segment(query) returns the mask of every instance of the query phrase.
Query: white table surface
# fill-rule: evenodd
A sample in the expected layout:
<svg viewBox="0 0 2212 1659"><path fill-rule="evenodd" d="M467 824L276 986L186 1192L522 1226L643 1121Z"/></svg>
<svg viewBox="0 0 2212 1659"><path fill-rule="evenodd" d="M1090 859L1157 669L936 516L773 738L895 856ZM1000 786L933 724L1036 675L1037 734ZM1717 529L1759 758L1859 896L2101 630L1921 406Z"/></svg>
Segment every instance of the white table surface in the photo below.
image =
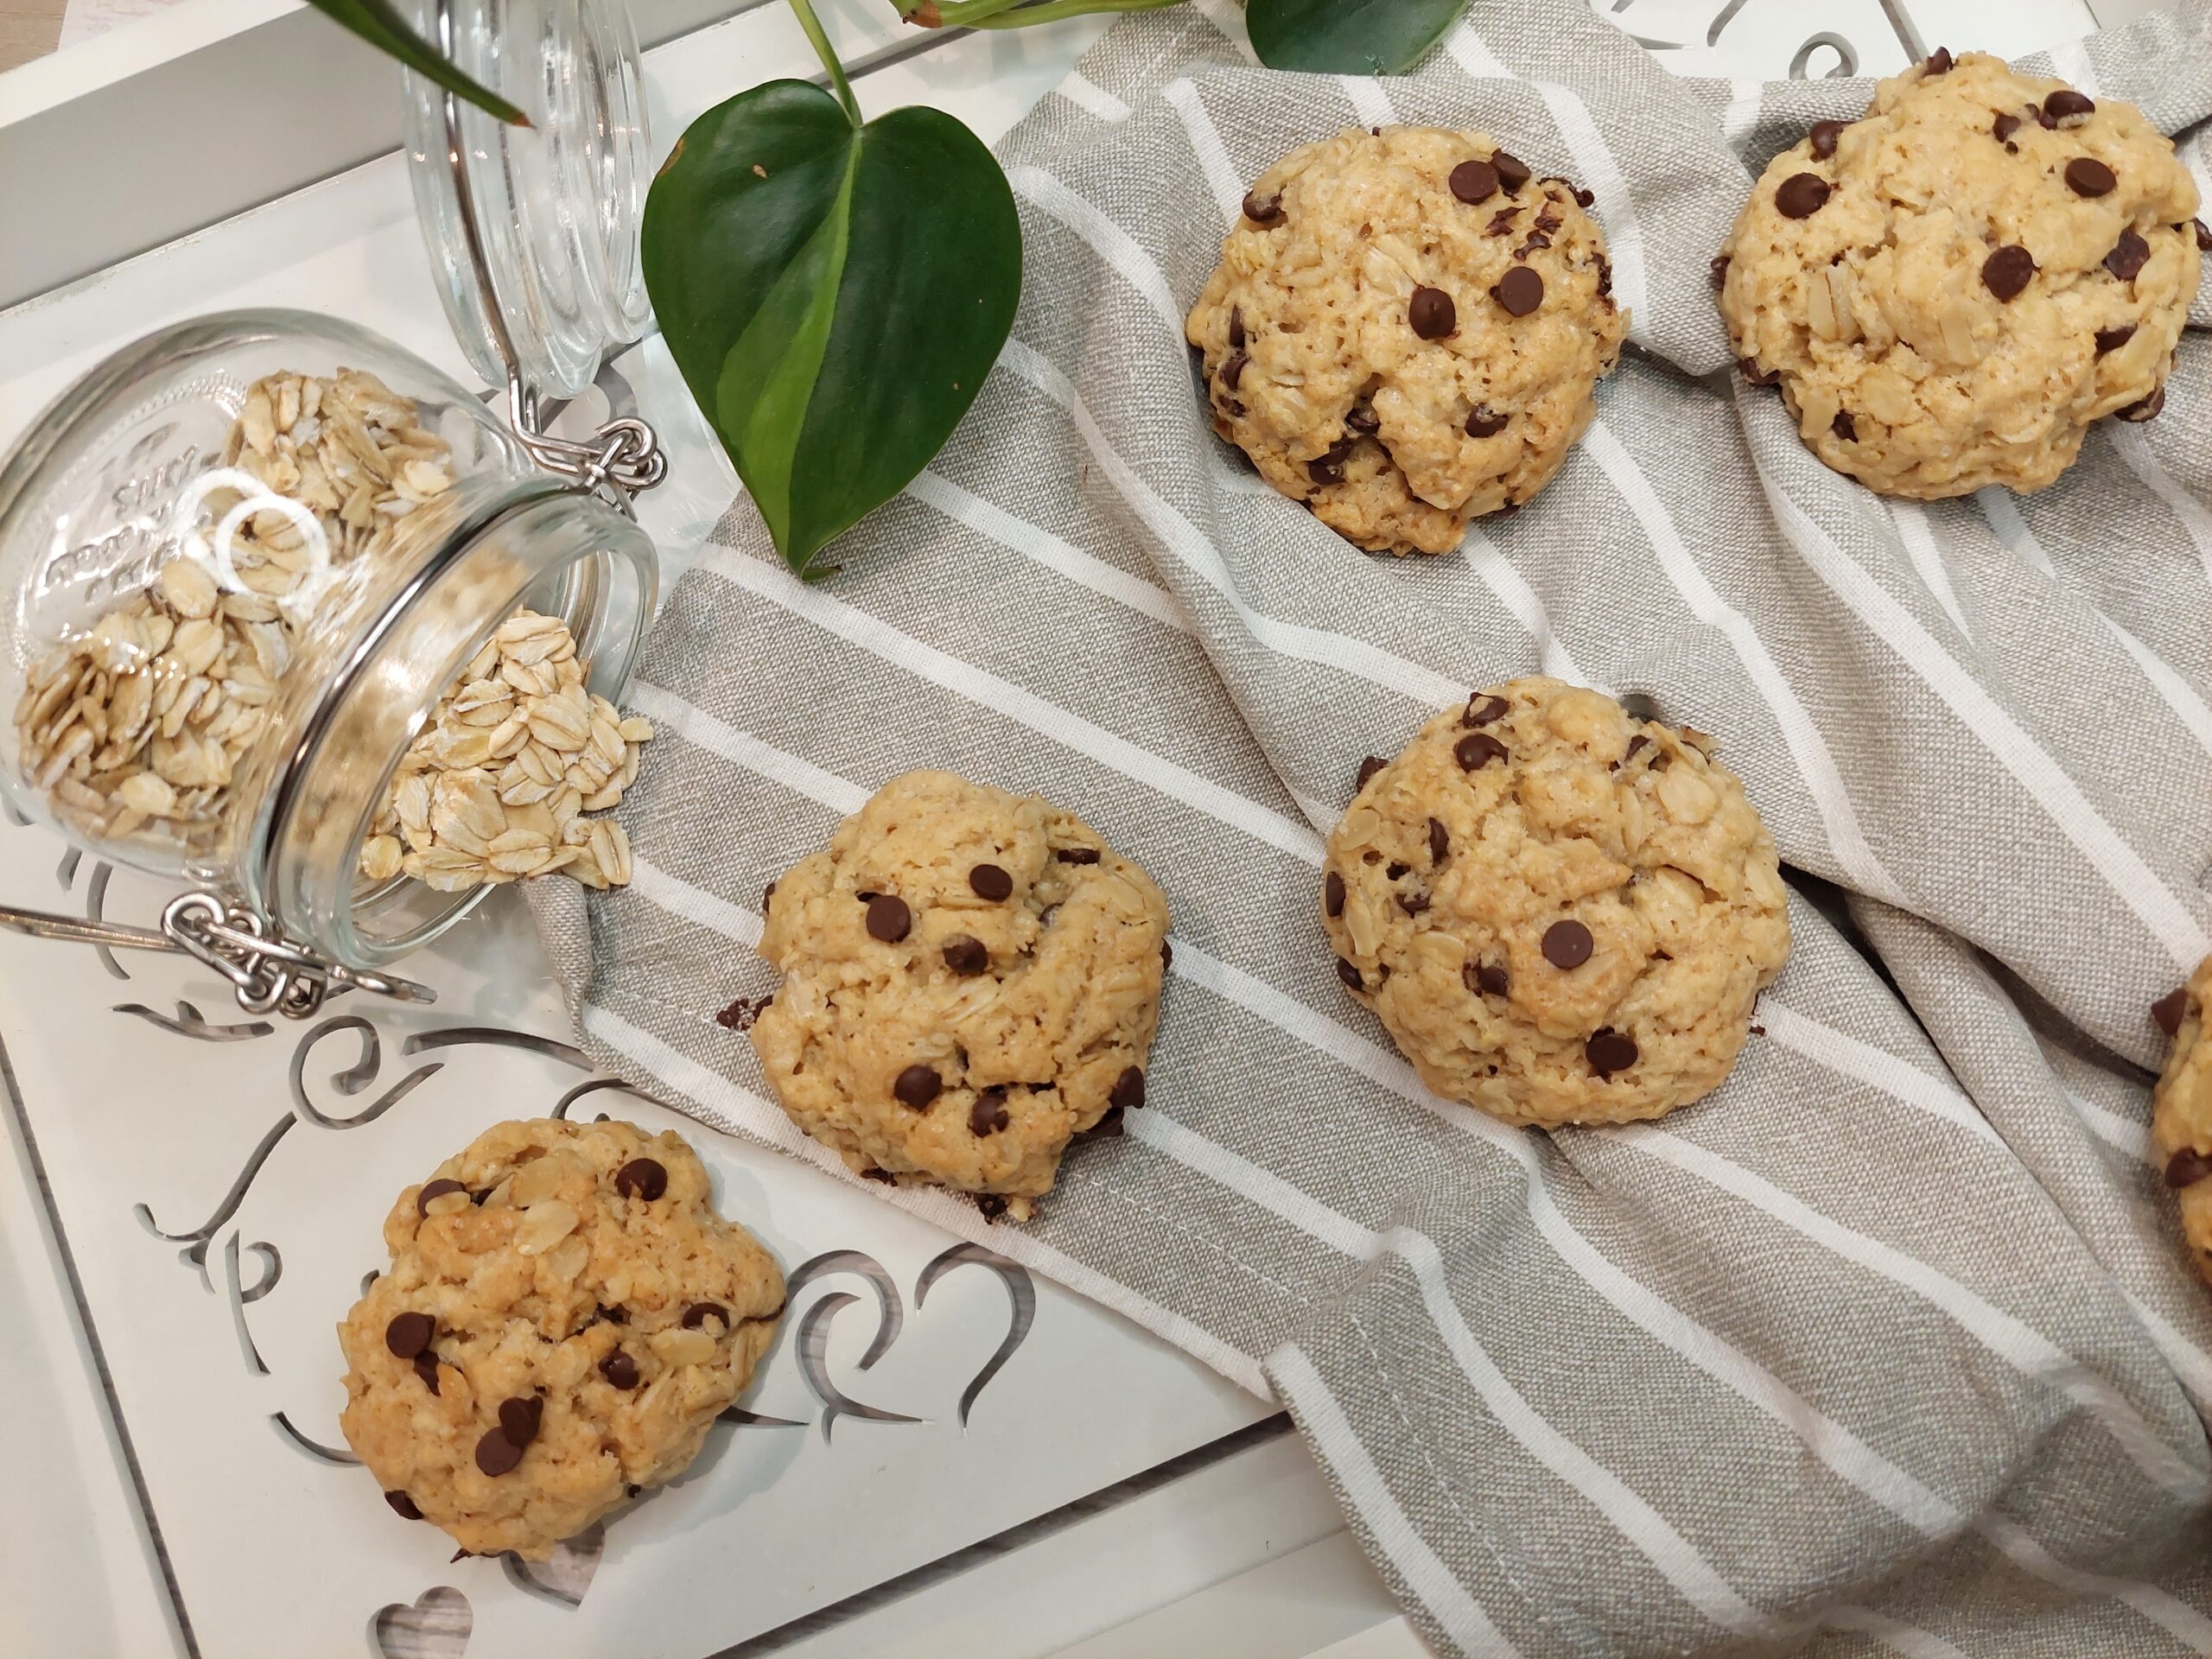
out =
<svg viewBox="0 0 2212 1659"><path fill-rule="evenodd" d="M392 1192L492 1120L544 1107L582 1075L558 1058L470 1043L422 1052L448 1068L359 1136L331 1135L300 1115L209 1249L207 1284L131 1212L140 1200L172 1231L203 1217L287 1102L293 1030L237 1043L194 1043L123 1003L174 1019L183 997L218 1026L238 1020L211 980L165 961L127 963L128 985L86 950L0 939L0 1655L371 1655L376 1605L438 1583L462 1587L474 1610L469 1659L529 1652L787 1653L812 1658L930 1654L1403 1659L1423 1651L1358 1553L1294 1435L1208 1371L1064 1291L1039 1287L1036 1330L961 1430L941 1406L1005 1325L1005 1302L982 1273L953 1274L876 1375L856 1369L868 1310L849 1311L829 1349L829 1368L857 1394L931 1402L925 1424L734 1428L709 1471L619 1522L578 1607L516 1586L496 1561L443 1564L436 1535L397 1529L359 1471L323 1468L267 1427L277 1409L335 1446L333 1324L374 1250L376 1221ZM386 156L0 315L0 443L108 350L166 321L233 305L284 302L346 315L468 378L434 298L398 156ZM1781 74L1816 35L1840 38L1859 73L1890 73L1917 46L2024 52L2076 36L2094 21L2076 0L1599 0L1679 71L1745 77ZM886 0L827 0L824 10L850 61L926 45L859 79L864 106L938 103L993 139L1049 90L1102 25L924 41L899 32ZM728 1206L765 1233L788 1266L831 1244L869 1250L902 1285L951 1240L824 1177L617 1095L585 1104L686 1128L711 1161ZM376 1080L323 1111L355 1112L416 1062L400 1052L408 1034L477 1022L558 1039L564 1025L525 922L512 906L461 930L423 972L446 993L435 1020L370 1010L382 1044ZM648 54L658 143L730 90L811 66L783 6L752 10ZM735 489L657 340L619 366L678 455L675 479L644 511L672 578ZM0 899L80 908L99 872L40 832L0 825ZM760 1414L811 1420L814 1406L782 1350L744 1402ZM188 41L192 0L73 53L143 51L140 29ZM302 1069L309 1095L359 1056L358 1033L335 1032ZM143 918L159 900L154 886L120 874L101 893L109 914ZM264 1239L283 1242L285 1294L247 1310ZM1814 73L1842 54L1833 42L1811 48ZM2107 22L2140 3L2100 4Z"/></svg>

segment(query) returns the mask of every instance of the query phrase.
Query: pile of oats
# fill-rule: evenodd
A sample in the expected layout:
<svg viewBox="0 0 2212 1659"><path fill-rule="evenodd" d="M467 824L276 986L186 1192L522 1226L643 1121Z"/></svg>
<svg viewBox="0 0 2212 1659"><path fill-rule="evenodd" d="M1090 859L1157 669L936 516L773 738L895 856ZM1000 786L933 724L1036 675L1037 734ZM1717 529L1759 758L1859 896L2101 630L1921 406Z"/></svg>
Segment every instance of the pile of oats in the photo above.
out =
<svg viewBox="0 0 2212 1659"><path fill-rule="evenodd" d="M251 385L226 444L223 463L297 509L264 508L242 518L228 541L236 588L225 592L206 533L249 499L246 488L209 474L196 524L147 586L109 611L89 633L70 641L33 666L14 716L25 768L72 830L95 842L139 836L196 847L219 836L235 767L260 737L296 645L339 589L337 578L349 565L388 555L404 518L452 486L451 445L420 423L418 407L365 372L345 371L328 379L285 372Z"/></svg>
<svg viewBox="0 0 2212 1659"><path fill-rule="evenodd" d="M468 665L406 754L361 856L361 873L377 881L403 874L444 893L560 873L597 890L628 883L632 863L626 834L613 818L584 817L613 808L637 777L641 746L655 735L648 720L623 717L612 702L585 690L588 670L562 620L524 610L507 620Z"/></svg>

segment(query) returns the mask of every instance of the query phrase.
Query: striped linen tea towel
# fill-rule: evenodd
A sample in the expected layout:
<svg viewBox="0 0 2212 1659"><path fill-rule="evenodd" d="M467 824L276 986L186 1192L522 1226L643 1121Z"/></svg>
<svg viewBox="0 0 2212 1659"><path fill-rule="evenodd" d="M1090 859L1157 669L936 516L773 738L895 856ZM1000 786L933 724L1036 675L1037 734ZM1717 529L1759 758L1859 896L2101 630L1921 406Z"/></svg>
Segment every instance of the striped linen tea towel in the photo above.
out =
<svg viewBox="0 0 2212 1659"><path fill-rule="evenodd" d="M760 891L891 775L933 765L1065 803L1159 877L1174 908L1174 953L1146 1109L1072 1155L1039 1223L995 1226L947 1194L872 1190L1116 1308L1292 1412L1376 1567L1440 1651L1489 1656L1774 1651L1992 1656L2212 1653L2211 1309L2147 1156L2148 1078L2163 1046L2145 1012L2208 951L2212 795L2212 348L2192 331L2156 423L2105 426L2055 488L1919 505L1880 500L1812 460L1776 397L1736 382L1706 269L1759 167L1815 119L1862 111L1866 81L1738 86L1678 80L1581 4L1481 0L1428 66L1404 79L1288 78L1252 67L1235 8L1216 1L1122 20L1001 147L1023 214L1029 275L1013 340L958 436L910 491L845 539L833 582L798 584L741 499L666 604L634 700L664 733L626 808L638 879L607 896L537 895L541 923L593 1055L713 1125L841 1169L773 1107L746 1041L711 1016L774 978L752 954ZM1482 684L1539 671L1649 698L1664 718L1714 733L1771 827L1793 882L1794 953L1726 1086L1660 1124L1541 1135L1434 1099L1337 982L1317 917L1318 861L1363 754L1394 753L1427 715ZM1248 180L1297 143L1392 120L1478 126L1595 191L1634 347L1599 393L1599 419L1545 494L1438 559L1369 560L1257 482L1207 429L1179 328ZM2212 9L2199 2L2037 62L2089 92L2135 99L2206 174L2196 125L2212 112Z"/></svg>

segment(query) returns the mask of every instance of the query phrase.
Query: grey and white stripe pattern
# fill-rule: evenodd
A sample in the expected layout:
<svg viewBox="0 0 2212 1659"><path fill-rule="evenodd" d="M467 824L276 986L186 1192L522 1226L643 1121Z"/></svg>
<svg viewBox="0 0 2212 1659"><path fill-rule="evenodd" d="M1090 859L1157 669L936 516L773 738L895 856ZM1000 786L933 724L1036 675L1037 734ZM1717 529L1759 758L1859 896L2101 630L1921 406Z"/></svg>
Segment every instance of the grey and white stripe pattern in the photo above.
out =
<svg viewBox="0 0 2212 1659"><path fill-rule="evenodd" d="M2152 1001L2208 950L2212 677L2202 621L2212 575L2212 355L2191 335L2160 422L2098 435L2068 479L2041 496L1889 505L1813 461L1772 395L1733 385L1705 271L1757 165L1813 119L1863 108L1867 84L1679 84L1581 4L1487 0L1420 76L1383 83L1262 75L1222 1L1123 21L1002 147L1024 218L1030 275L1014 340L964 428L931 472L841 547L842 573L812 588L787 576L742 500L667 604L636 699L664 734L626 807L639 879L626 893L541 896L541 919L594 1054L718 1125L836 1166L788 1126L717 1007L773 984L753 954L760 889L890 776L925 763L1046 794L1080 810L1167 888L1175 940L1150 1096L1124 1138L1079 1147L1038 1224L991 1227L946 1194L885 1194L1116 1307L1294 1411L1377 1565L1440 1650L1504 1656L1785 1649L1916 1656L2210 1653L2212 1322L2145 1154ZM1656 1126L1535 1135L1435 1099L1335 982L1316 915L1319 850L1365 753L1393 753L1429 711L1477 685L1543 669L1650 699L1665 717L1719 733L1798 879L1796 950L1730 1083ZM1205 429L1179 325L1246 180L1296 142L1391 118L1483 127L1596 190L1637 346L1600 395L1600 422L1545 495L1440 560L1368 561L1254 481ZM2177 134L2212 114L2212 13L2197 4L2061 54L2075 81L2137 100Z"/></svg>

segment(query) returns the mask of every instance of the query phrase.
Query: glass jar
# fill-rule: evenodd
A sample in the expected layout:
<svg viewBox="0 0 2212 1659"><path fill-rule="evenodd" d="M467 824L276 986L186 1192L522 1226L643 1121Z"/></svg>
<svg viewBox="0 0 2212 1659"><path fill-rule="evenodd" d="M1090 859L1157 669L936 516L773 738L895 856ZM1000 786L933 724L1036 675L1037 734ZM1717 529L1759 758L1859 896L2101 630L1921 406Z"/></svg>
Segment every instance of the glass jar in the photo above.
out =
<svg viewBox="0 0 2212 1659"><path fill-rule="evenodd" d="M447 317L474 370L490 385L505 389L512 378L542 397L569 399L590 385L608 347L640 339L651 323L637 233L653 170L637 47L629 14L619 0L408 0L409 20L470 77L533 114L532 128L508 126L416 75L406 74L405 131L411 189Z"/></svg>
<svg viewBox="0 0 2212 1659"><path fill-rule="evenodd" d="M20 810L100 857L191 884L263 920L271 935L343 968L376 970L448 927L492 888L443 893L404 875L375 881L362 874L362 849L412 741L503 622L524 608L565 622L593 691L619 701L656 601L657 563L652 543L619 508L536 465L524 443L474 395L430 365L363 329L308 313L220 314L163 329L110 358L44 413L0 471L0 791Z"/></svg>

